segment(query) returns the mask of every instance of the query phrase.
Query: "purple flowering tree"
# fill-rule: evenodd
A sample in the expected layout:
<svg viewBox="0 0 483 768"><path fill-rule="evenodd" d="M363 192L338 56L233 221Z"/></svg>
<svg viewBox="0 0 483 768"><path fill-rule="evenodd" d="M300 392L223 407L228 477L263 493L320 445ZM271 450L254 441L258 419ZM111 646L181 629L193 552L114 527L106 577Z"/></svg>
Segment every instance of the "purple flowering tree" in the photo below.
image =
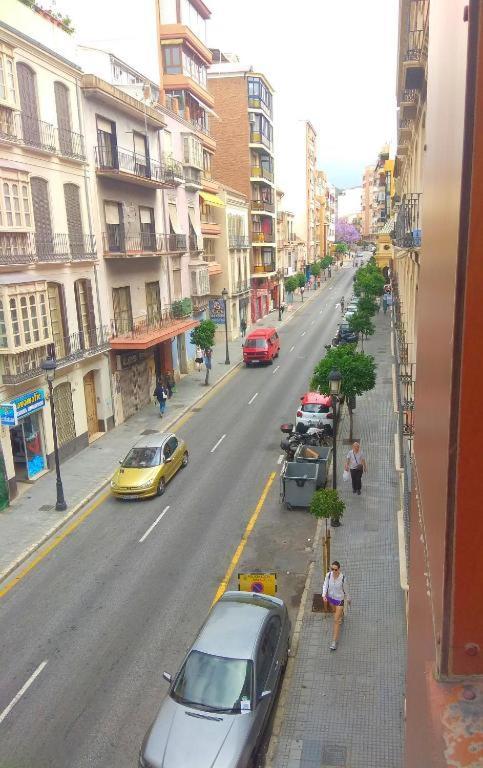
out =
<svg viewBox="0 0 483 768"><path fill-rule="evenodd" d="M338 243L344 243L349 246L357 242L361 239L361 234L359 229L354 225L350 223L345 219L341 219L336 222L335 231L335 241Z"/></svg>

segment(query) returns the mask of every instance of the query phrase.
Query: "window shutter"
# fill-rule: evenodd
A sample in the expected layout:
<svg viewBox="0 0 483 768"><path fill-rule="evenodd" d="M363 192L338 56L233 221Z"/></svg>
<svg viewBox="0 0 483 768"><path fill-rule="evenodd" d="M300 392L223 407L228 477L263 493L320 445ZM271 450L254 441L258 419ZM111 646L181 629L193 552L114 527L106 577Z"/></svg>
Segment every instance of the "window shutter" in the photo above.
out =
<svg viewBox="0 0 483 768"><path fill-rule="evenodd" d="M112 122L105 119L101 117L97 117L96 123L97 125L97 130L106 133L111 134L113 133L113 129Z"/></svg>
<svg viewBox="0 0 483 768"><path fill-rule="evenodd" d="M120 219L119 204L117 203L106 202L104 205L105 213L106 224L119 225L120 223Z"/></svg>
<svg viewBox="0 0 483 768"><path fill-rule="evenodd" d="M58 285L59 305L63 330L64 334L65 344L65 354L70 356L71 352L71 345L70 341L68 324L67 313L66 301L65 296L65 290L64 285L59 283Z"/></svg>
<svg viewBox="0 0 483 768"><path fill-rule="evenodd" d="M89 328L90 344L91 348L97 347L97 342L96 321L93 298L92 284L90 279L86 279L86 291L88 312L89 324ZM102 341L101 337L99 341Z"/></svg>

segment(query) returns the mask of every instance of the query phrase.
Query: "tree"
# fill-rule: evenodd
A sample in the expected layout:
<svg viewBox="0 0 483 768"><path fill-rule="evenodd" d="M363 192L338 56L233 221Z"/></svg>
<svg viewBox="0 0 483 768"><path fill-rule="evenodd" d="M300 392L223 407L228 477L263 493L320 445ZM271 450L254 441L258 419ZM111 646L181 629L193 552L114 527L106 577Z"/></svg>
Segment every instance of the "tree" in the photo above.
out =
<svg viewBox="0 0 483 768"><path fill-rule="evenodd" d="M386 282L381 270L376 265L369 264L364 267L360 268L357 272L354 279L354 290L357 295L364 294L367 296L379 296L383 294L385 282Z"/></svg>
<svg viewBox="0 0 483 768"><path fill-rule="evenodd" d="M340 219L336 222L335 229L335 239L337 243L344 243L349 246L357 242L361 239L361 234L359 229L345 219Z"/></svg>
<svg viewBox="0 0 483 768"><path fill-rule="evenodd" d="M340 371L342 377L341 388L341 394L345 396L348 406L350 421L350 439L353 440L353 418L352 399L374 388L376 380L376 365L373 357L356 351L355 345L348 344L335 347L328 350L325 356L315 367L311 383L311 389L326 394L330 394L329 374L332 370L336 369Z"/></svg>
<svg viewBox="0 0 483 768"><path fill-rule="evenodd" d="M357 311L370 317L371 318L376 314L377 310L377 304L372 296L364 296L359 299L357 306Z"/></svg>
<svg viewBox="0 0 483 768"><path fill-rule="evenodd" d="M346 243L344 242L340 242L335 244L335 252L344 254L348 251L348 247Z"/></svg>
<svg viewBox="0 0 483 768"><path fill-rule="evenodd" d="M309 510L311 514L317 518L330 519L333 525L339 525L340 520L343 515L345 508L345 503L340 497L336 489L320 489L313 494Z"/></svg>
<svg viewBox="0 0 483 768"><path fill-rule="evenodd" d="M299 285L298 280L296 276L290 276L285 279L285 290L287 294L293 294Z"/></svg>
<svg viewBox="0 0 483 768"><path fill-rule="evenodd" d="M315 262L315 263L311 265L310 270L311 268L311 273L316 279L320 274L321 270L321 266L320 262Z"/></svg>
<svg viewBox="0 0 483 768"><path fill-rule="evenodd" d="M370 316L366 313L358 310L349 320L349 326L352 331L361 334L361 350L363 353L363 337L371 335L375 332L375 327Z"/></svg>
<svg viewBox="0 0 483 768"><path fill-rule="evenodd" d="M302 273L297 273L296 278L298 282L298 287L303 288L301 287L305 287L306 281L306 277L305 273L301 272Z"/></svg>
<svg viewBox="0 0 483 768"><path fill-rule="evenodd" d="M195 346L201 348L206 358L207 365L205 365L206 369L205 382L206 387L209 383L209 375L211 367L212 348L214 344L214 339L216 330L216 326L214 322L210 320L202 320L199 325L192 330L190 334L190 341Z"/></svg>

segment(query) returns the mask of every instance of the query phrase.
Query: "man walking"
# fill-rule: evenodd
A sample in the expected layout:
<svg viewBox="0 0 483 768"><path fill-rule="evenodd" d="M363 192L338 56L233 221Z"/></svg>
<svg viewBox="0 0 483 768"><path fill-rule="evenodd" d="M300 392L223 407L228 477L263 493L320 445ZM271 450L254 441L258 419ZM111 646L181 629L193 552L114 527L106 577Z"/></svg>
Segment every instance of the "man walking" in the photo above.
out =
<svg viewBox="0 0 483 768"><path fill-rule="evenodd" d="M383 309L384 315L386 315L388 306L388 294L386 293L384 293L383 298Z"/></svg>
<svg viewBox="0 0 483 768"><path fill-rule="evenodd" d="M358 442L354 442L351 449L347 455L345 466L345 471L350 471L351 476L353 493L361 494L362 482L362 474L367 471L365 459Z"/></svg>
<svg viewBox="0 0 483 768"><path fill-rule="evenodd" d="M333 637L330 646L330 650L336 651L342 620L345 602L350 605L351 601L348 592L347 585L347 581L340 569L340 563L337 561L333 561L330 569L325 577L322 592L323 600L326 606L331 606L331 611L334 615L333 630Z"/></svg>
<svg viewBox="0 0 483 768"><path fill-rule="evenodd" d="M159 408L161 419L163 416L165 411L167 395L167 392L162 383L160 379L158 379L154 393L153 393L159 404Z"/></svg>
<svg viewBox="0 0 483 768"><path fill-rule="evenodd" d="M243 316L240 321L240 326L241 334L242 338L244 338L246 333L247 325L246 319Z"/></svg>

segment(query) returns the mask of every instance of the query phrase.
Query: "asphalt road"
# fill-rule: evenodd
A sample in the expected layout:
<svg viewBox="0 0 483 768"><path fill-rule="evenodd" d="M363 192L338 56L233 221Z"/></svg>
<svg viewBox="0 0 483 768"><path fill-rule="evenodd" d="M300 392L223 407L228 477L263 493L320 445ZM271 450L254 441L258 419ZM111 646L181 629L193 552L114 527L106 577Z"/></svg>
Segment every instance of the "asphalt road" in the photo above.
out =
<svg viewBox="0 0 483 768"><path fill-rule="evenodd" d="M108 498L0 600L0 768L134 768L143 735L156 714L168 687L161 677L164 670L175 672L203 621L271 474L277 473L230 585L236 585L236 572L254 568L274 570L279 574L279 593L295 617L310 557L315 522L306 512L281 509L279 502L280 423L294 418L299 396L307 390L310 376L341 316L335 305L341 294L349 295L353 269L345 269L281 329L281 354L272 367L240 369L177 430L190 447L190 465L175 477L162 498L138 502L121 502ZM164 515L144 539L146 532L168 506Z"/></svg>

